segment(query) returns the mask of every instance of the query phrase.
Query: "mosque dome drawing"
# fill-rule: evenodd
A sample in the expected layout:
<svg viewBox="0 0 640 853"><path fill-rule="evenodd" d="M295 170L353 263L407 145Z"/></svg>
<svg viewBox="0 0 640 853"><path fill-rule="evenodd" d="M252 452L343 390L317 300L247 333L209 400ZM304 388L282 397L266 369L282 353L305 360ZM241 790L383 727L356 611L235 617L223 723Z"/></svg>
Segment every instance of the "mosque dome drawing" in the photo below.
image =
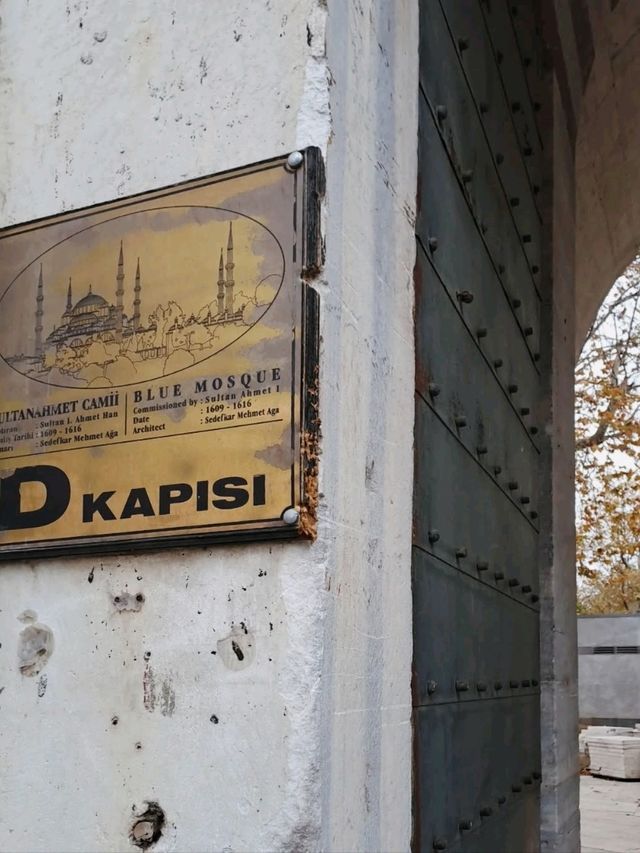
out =
<svg viewBox="0 0 640 853"><path fill-rule="evenodd" d="M234 222L227 221L224 242L213 245L201 291L205 303L181 305L181 282L159 289L153 276L145 280L144 258L134 254L134 263L127 263L130 248L136 249L135 232L117 244L111 275L103 267L95 271L101 285L97 289L79 274L68 279L63 311L60 302L60 281L51 292L47 286L57 274L54 260L48 261L45 253L36 267L34 312L26 314L32 317L29 350L2 356L15 370L39 381L72 387L110 387L130 384L167 375L203 360L235 340L257 322L277 293L277 286L264 291L261 287L266 279L281 279L283 271L270 273L259 281L247 281L245 275L239 288L237 263L234 253ZM109 296L104 285L113 275L113 296ZM61 312L55 317L55 304ZM214 233L219 236L219 224Z"/></svg>
<svg viewBox="0 0 640 853"><path fill-rule="evenodd" d="M107 300L98 294L93 294L90 289L88 294L78 301L72 309L72 315L77 316L84 313L93 312L103 307L108 307Z"/></svg>

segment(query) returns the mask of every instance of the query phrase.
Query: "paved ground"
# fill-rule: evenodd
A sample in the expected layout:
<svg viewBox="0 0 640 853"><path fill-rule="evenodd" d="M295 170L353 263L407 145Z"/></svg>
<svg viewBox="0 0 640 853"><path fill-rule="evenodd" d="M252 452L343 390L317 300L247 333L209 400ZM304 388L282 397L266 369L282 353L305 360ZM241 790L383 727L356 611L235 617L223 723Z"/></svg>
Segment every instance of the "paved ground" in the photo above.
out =
<svg viewBox="0 0 640 853"><path fill-rule="evenodd" d="M588 776L581 776L580 795L582 853L640 853L640 782L615 781Z"/></svg>

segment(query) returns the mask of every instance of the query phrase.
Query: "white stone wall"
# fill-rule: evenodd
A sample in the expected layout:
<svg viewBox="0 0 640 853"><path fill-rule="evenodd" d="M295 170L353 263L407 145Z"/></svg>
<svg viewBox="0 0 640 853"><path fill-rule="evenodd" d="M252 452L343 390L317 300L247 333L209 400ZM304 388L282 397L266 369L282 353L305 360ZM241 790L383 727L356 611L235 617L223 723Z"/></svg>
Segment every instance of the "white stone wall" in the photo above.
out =
<svg viewBox="0 0 640 853"><path fill-rule="evenodd" d="M417 2L375 0L254 0L171 2L167 0L34 0L3 4L0 31L0 224L7 225L246 164L314 143L326 154L328 187L324 213L327 263L317 286L322 298L321 411L323 425L319 535L315 542L171 550L147 555L16 562L0 566L0 758L2 766L0 849L32 851L128 850L132 817L157 800L167 817L157 850L405 850L409 846L411 813L410 722L411 616L410 565L413 408L412 279L417 117ZM25 666L34 629L48 634L49 653L37 667ZM123 592L145 596L134 610L118 610L113 598ZM246 647L241 667L225 653L231 636Z"/></svg>

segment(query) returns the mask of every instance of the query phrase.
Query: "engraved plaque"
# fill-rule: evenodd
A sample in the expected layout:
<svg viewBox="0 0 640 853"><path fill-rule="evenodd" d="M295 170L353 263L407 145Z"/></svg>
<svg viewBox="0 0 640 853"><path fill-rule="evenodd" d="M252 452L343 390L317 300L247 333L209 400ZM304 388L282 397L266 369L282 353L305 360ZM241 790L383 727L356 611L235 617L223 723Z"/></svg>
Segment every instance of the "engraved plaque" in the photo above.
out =
<svg viewBox="0 0 640 853"><path fill-rule="evenodd" d="M304 269L315 266L316 235L319 157L312 149L297 170L283 159L0 231L0 555L114 550L254 537L313 535L316 455L316 294L304 282Z"/></svg>

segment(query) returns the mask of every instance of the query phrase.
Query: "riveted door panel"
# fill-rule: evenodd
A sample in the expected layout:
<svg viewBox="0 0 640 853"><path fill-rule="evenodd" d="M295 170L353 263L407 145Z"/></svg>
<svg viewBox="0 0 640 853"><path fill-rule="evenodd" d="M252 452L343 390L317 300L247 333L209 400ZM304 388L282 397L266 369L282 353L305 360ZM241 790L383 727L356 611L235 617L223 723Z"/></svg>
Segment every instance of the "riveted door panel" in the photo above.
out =
<svg viewBox="0 0 640 853"><path fill-rule="evenodd" d="M512 117L518 140L518 146L524 158L525 167L532 185L536 183L540 176L542 150L540 133L535 118L535 108L530 89L527 71L533 58L529 51L522 52L516 35L512 10L506 2L479 2L475 0L443 0L442 5L456 45L466 44L465 50L460 51L462 64L466 68L473 55L482 53L493 60L505 94L505 102ZM531 7L531 3L524 2L521 7ZM474 82L478 78L470 74Z"/></svg>
<svg viewBox="0 0 640 853"><path fill-rule="evenodd" d="M494 358L502 358L513 367L518 364L520 372L530 374L533 384L539 381L534 355L538 350L539 323L537 302L529 284L522 286L520 277L500 278L500 267L495 264L450 161L428 105L421 98L421 133L419 143L419 192L420 204L416 228L417 234L447 288L459 303L467 321L475 332L492 320L493 334L485 342ZM496 221L491 227L511 232L513 224ZM515 307L515 299L520 300L524 314ZM422 167L426 163L431 164L428 172ZM499 350L502 345L509 351ZM523 268L521 276L527 275Z"/></svg>
<svg viewBox="0 0 640 853"><path fill-rule="evenodd" d="M542 145L539 131L535 118L535 103L532 99L527 73L533 56L528 52L523 55L515 33L512 11L508 2L479 3L493 48L493 53L504 85L507 101L513 112L520 145L531 184L536 200L539 194L534 190L540 185L541 173ZM476 0L446 0L447 5L460 11L464 5L476 4ZM528 40L532 49L537 34L533 31ZM528 7L532 8L532 3L522 3L523 11Z"/></svg>
<svg viewBox="0 0 640 853"><path fill-rule="evenodd" d="M499 850L509 851L509 853L539 853L539 844L531 839L536 837L540 808L540 796L538 786L525 788L520 795L500 808L500 820L493 820L493 814L487 819L482 820L474 832L467 834L460 839L460 852L465 853L494 853ZM525 833L524 843L521 827L526 827L530 830Z"/></svg>
<svg viewBox="0 0 640 853"><path fill-rule="evenodd" d="M416 675L415 687L420 704L427 706L456 701L465 702L534 694L539 690L535 664L538 644L538 614L534 606L523 608L517 593L512 594L482 572L461 575L457 568L421 549L415 554L413 580L416 599L415 628L416 645L414 666ZM460 639L452 643L452 636Z"/></svg>
<svg viewBox="0 0 640 853"><path fill-rule="evenodd" d="M510 5L504 0L421 0L420 128L416 284L416 390L413 577L414 623L414 849L502 853L539 849L539 585L538 572L542 425L541 383L547 337L541 321L541 250L544 231L539 192L544 155L536 120L537 102L543 87L533 0Z"/></svg>
<svg viewBox="0 0 640 853"><path fill-rule="evenodd" d="M515 502L460 444L455 435L446 428L422 399L416 399L416 445L422 449L416 463L414 543L457 567L462 572L477 573L478 564L488 563L487 575L491 575L496 582L516 596L538 593L537 567L531 555L536 554L538 534L532 523Z"/></svg>
<svg viewBox="0 0 640 853"><path fill-rule="evenodd" d="M532 520L538 517L538 477L539 451L530 432L535 422L531 406L535 401L535 388L505 387L496 380L497 370L485 353L485 339L474 336L460 320L458 310L443 287L439 286L438 277L427 255L419 244L416 274L416 389L423 399L485 469ZM477 363L476 382L468 383L468 364Z"/></svg>
<svg viewBox="0 0 640 853"><path fill-rule="evenodd" d="M456 5L448 5L450 22L439 5L426 4L423 10L422 43L421 84L429 103L440 106L441 128L445 134L451 133L446 123L450 110L456 111L458 102L452 95L454 88L449 81L453 78L463 77L469 91L468 98L473 102L482 127L478 142L482 141L483 136L503 187L509 198L511 211L520 233L532 233L540 219L536 204L538 196L531 193L531 181L526 169L524 156L504 158L504 150L512 151L520 147L512 106L505 97L505 86L493 54L493 47L486 29L482 12L475 2L465 4L464 13L456 13ZM462 32L473 32L473 37L466 50L461 53L454 43L442 44L452 27ZM538 273L531 274L535 287ZM446 77L442 77L440 69L446 70ZM526 248L530 252L536 243ZM456 60L459 55L463 65Z"/></svg>
<svg viewBox="0 0 640 853"><path fill-rule="evenodd" d="M512 107L508 108L493 58L477 47L490 47L480 12L472 44L464 51L456 50L450 40L448 23L440 7L425 8L428 25L423 27L423 50L429 58L423 65L421 85L452 163L496 267L506 284L515 278L521 283L531 280L531 288L521 288L523 322L536 326L538 300L536 279L539 273L540 220L529 190L524 158L517 138ZM503 213L506 198L513 228L504 228ZM463 63L472 66L467 73L458 60L458 54Z"/></svg>
<svg viewBox="0 0 640 853"><path fill-rule="evenodd" d="M476 850L475 841L483 827L493 822L498 845L491 851L503 850L512 853L535 849L537 814L528 815L524 825L512 827L511 820L518 815L518 801L528 798L535 800L539 787L540 765L539 751L525 734L539 725L539 703L535 695L502 699L489 699L455 705L452 709L443 704L420 708L416 715L416 764L420 781L420 797L432 804L433 819L426 825L420 821L420 850L441 849ZM454 788L446 785L437 768L448 765L459 767L458 783ZM515 846L504 846L510 833Z"/></svg>
<svg viewBox="0 0 640 853"><path fill-rule="evenodd" d="M527 86L530 96L539 139L542 147L542 138L543 130L540 119L541 115L542 102L544 95L543 83L544 79L545 52L541 35L542 23L539 15L536 11L535 5L527 0L515 0L510 7L510 17L515 32L516 40L526 77Z"/></svg>

